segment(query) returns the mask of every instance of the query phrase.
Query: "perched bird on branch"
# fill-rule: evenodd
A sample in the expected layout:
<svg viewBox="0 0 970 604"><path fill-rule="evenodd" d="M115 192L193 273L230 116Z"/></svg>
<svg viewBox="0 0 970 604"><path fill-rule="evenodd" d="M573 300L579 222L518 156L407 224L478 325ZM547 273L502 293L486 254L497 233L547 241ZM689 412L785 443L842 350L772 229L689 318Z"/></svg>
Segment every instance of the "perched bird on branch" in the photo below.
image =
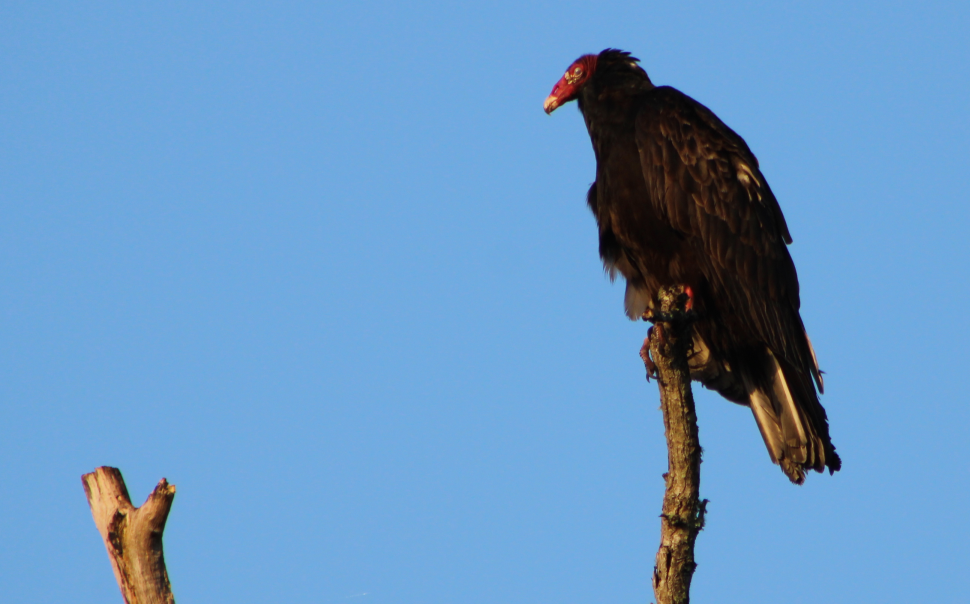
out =
<svg viewBox="0 0 970 604"><path fill-rule="evenodd" d="M693 324L693 349L689 358L691 377L732 401L751 408L770 455L793 483L803 483L806 469L838 471L842 464L831 441L825 411L818 399L824 385L816 357L800 317L799 283L787 246L792 240L778 203L747 144L706 107L672 87L654 86L634 56L609 48L596 55L583 55L570 66L543 104L546 114L575 99L584 117L596 157L596 178L586 198L599 227L599 253L612 279L619 273L626 279L625 309L629 319L651 318L659 287L685 285L698 320Z"/></svg>

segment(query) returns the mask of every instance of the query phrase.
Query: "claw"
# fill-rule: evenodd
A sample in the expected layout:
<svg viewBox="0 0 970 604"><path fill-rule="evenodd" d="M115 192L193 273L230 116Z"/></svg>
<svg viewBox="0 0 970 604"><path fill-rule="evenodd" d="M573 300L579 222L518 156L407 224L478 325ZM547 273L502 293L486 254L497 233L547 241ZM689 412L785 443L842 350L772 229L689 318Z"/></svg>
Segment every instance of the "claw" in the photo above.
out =
<svg viewBox="0 0 970 604"><path fill-rule="evenodd" d="M652 327L648 329L648 334L644 341L643 345L640 350L640 356L644 364L646 371L646 378L649 383L651 377L656 378L658 377L656 366L650 357L650 341L653 334L654 328Z"/></svg>

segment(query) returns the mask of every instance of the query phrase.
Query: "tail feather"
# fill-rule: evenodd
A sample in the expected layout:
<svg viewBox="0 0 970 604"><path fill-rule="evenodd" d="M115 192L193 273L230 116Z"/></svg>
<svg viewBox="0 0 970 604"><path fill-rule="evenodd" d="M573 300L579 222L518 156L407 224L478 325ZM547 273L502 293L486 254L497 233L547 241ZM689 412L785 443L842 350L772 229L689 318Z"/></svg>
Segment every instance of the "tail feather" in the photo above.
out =
<svg viewBox="0 0 970 604"><path fill-rule="evenodd" d="M699 331L694 330L692 351L688 359L692 379L699 381L706 387L718 392L727 399L750 407L752 411L772 461L778 465L793 483L803 484L806 470L824 471L827 466L831 473L841 468L841 462L829 437L826 414L818 399L813 381L821 386L821 380L815 364L815 371L799 371L773 354L770 349L764 349L764 354L754 354L739 358L735 367L714 354Z"/></svg>
<svg viewBox="0 0 970 604"><path fill-rule="evenodd" d="M796 371L786 367L768 350L766 373L767 384L760 384L745 375L744 379L753 413L773 462L777 463L793 483L803 484L806 470L824 471L827 465L833 472L842 466L829 439L825 412L818 401L813 384Z"/></svg>

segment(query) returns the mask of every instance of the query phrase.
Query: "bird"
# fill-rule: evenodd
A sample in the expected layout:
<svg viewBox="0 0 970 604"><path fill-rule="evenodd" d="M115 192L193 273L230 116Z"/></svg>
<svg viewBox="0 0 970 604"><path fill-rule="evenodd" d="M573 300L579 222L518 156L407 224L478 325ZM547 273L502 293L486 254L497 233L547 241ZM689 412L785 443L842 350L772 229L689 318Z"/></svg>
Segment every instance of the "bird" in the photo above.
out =
<svg viewBox="0 0 970 604"><path fill-rule="evenodd" d="M585 54L571 64L543 103L546 114L575 99L590 136L596 161L596 177L587 194L587 204L596 218L599 234L599 254L610 278L625 277L624 308L631 321L651 317L661 287L684 286L694 313L688 362L693 380L752 411L770 457L794 484L803 484L807 470L836 472L842 465L830 437L827 416L818 396L824 391L823 374L800 315L800 294L796 270L787 246L793 241L777 200L746 142L704 105L671 86L655 86L638 60L626 51L609 48L597 54Z"/></svg>

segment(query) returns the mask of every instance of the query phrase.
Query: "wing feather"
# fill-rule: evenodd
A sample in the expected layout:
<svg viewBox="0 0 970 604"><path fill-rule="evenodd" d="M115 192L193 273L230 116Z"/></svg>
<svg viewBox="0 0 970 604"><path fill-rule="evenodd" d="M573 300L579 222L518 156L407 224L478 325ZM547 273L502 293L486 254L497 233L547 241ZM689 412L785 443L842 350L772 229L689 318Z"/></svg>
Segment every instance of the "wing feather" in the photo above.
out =
<svg viewBox="0 0 970 604"><path fill-rule="evenodd" d="M796 271L787 248L791 238L779 205L759 169L757 160L742 139L704 106L671 87L654 88L641 107L636 123L636 135L641 157L641 167L656 210L676 230L691 240L704 264L702 270L720 297L729 303L728 311L739 314L773 350L792 365L813 373L814 363L798 312L800 305Z"/></svg>

